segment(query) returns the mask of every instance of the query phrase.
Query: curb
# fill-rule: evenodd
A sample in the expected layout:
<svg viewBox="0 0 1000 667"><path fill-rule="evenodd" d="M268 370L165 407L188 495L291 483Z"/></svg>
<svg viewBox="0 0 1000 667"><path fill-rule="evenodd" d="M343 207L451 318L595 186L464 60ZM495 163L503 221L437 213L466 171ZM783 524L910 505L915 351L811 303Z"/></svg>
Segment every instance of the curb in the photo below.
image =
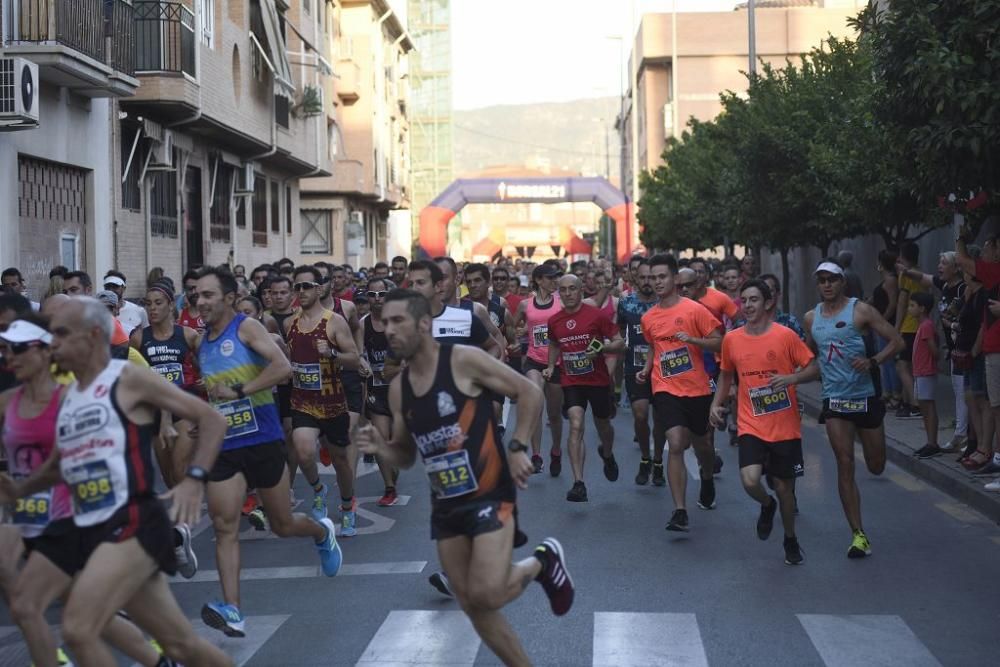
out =
<svg viewBox="0 0 1000 667"><path fill-rule="evenodd" d="M918 459L913 456L913 449L886 428L887 460L953 498L967 505L983 515L993 523L1000 524L1000 493L994 494L983 490L982 486L988 479L974 480L935 459ZM799 394L799 400L804 406L805 412L814 418L818 418L821 404L811 397Z"/></svg>

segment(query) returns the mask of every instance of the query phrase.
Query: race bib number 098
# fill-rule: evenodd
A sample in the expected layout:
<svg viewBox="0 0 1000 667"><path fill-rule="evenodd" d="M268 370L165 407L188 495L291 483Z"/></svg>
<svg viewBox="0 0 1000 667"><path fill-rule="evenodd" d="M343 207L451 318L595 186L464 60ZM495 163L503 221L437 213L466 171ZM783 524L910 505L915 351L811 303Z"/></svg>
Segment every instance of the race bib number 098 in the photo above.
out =
<svg viewBox="0 0 1000 667"><path fill-rule="evenodd" d="M66 481L73 491L73 497L76 514L82 515L103 509L115 505L115 494L112 484L110 472L105 461L94 461L76 467L68 471L66 475Z"/></svg>

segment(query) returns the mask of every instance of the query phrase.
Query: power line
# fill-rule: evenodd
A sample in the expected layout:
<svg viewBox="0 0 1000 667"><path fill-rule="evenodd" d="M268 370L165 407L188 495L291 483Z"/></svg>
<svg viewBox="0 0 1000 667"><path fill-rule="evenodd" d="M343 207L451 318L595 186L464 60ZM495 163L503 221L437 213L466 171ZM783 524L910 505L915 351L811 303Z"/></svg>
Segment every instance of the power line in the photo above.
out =
<svg viewBox="0 0 1000 667"><path fill-rule="evenodd" d="M453 127L469 133L489 138L506 143L520 145L560 153L597 158L601 157L600 145L595 149L599 153L578 151L553 147L535 143L517 140L499 136L457 124L453 122Z"/></svg>

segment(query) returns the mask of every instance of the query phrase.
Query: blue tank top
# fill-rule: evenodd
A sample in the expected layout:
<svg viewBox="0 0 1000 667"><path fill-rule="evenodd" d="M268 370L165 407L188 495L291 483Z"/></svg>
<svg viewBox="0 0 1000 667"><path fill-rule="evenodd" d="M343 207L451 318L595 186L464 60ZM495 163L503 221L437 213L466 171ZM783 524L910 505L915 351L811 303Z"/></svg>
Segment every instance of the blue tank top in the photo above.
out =
<svg viewBox="0 0 1000 667"><path fill-rule="evenodd" d="M241 313L236 315L224 331L214 340L208 338L207 334L200 347L198 356L200 367L207 389L219 383L231 386L238 383L245 384L255 379L268 364L266 360L242 342L238 336L238 329L246 317ZM223 451L252 446L283 440L284 436L279 415L271 388L267 388L241 399L213 402L213 406L227 419L227 428L222 447Z"/></svg>
<svg viewBox="0 0 1000 667"><path fill-rule="evenodd" d="M850 365L853 358L864 358L868 356L866 345L862 334L854 325L854 310L857 299L852 297L836 316L826 317L822 315L822 304L818 304L815 309L811 332L817 348L822 380L822 398L863 398L876 396L876 389L869 371L859 372Z"/></svg>

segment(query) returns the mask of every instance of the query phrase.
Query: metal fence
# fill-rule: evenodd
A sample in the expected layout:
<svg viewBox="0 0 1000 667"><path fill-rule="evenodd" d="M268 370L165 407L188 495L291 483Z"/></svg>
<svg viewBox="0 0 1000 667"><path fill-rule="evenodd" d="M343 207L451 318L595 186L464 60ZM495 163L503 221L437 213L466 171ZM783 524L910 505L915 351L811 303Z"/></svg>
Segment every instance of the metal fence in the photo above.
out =
<svg viewBox="0 0 1000 667"><path fill-rule="evenodd" d="M131 76L135 73L136 51L134 8L129 0L112 0L110 5L106 5L106 30L109 41L109 64L115 69Z"/></svg>
<svg viewBox="0 0 1000 667"><path fill-rule="evenodd" d="M11 15L11 28L9 38L12 43L52 43L67 46L100 62L105 62L105 16L103 0L9 0Z"/></svg>
<svg viewBox="0 0 1000 667"><path fill-rule="evenodd" d="M195 16L191 10L177 2L166 2L137 0L134 4L136 47L136 72L169 72L184 73L196 77L195 62L196 37L195 32Z"/></svg>

